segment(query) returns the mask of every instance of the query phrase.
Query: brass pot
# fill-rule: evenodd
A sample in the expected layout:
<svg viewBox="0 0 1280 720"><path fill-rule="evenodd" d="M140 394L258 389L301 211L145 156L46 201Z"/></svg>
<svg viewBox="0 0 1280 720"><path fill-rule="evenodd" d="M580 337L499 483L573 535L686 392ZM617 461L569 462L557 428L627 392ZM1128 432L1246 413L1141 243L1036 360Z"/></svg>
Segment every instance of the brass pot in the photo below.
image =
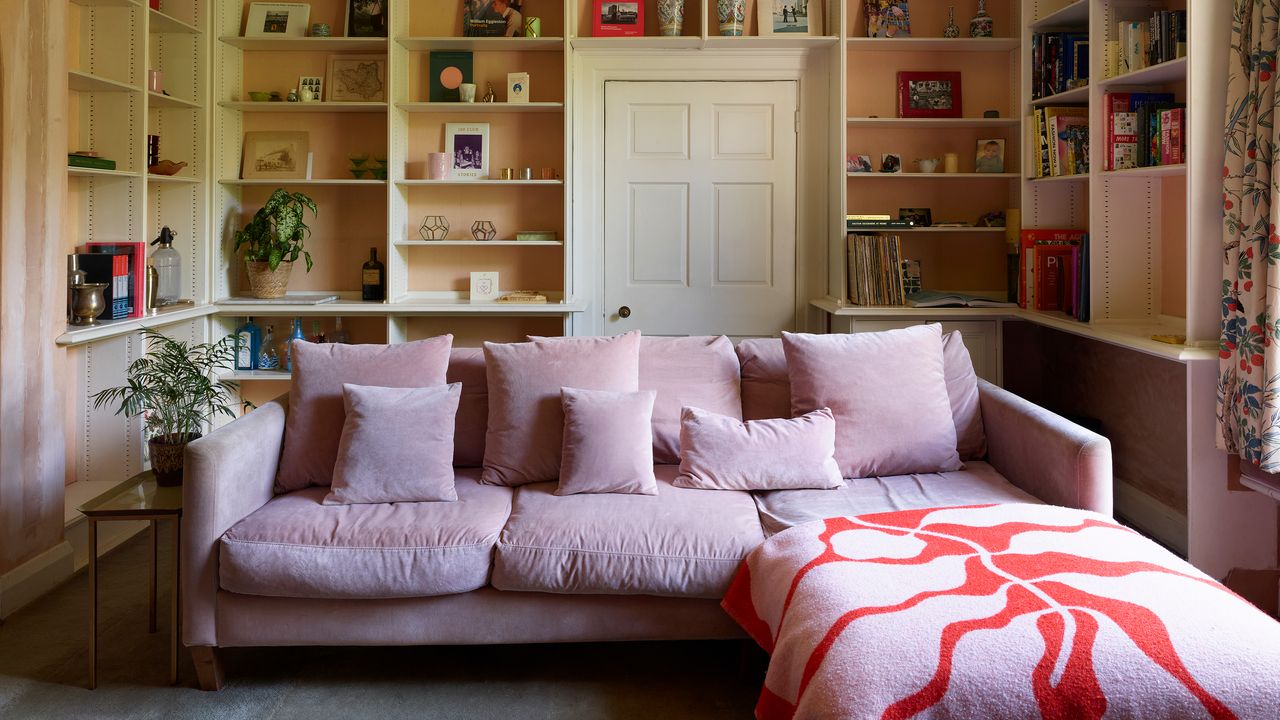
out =
<svg viewBox="0 0 1280 720"><path fill-rule="evenodd" d="M152 437L148 441L148 445L152 469L158 485L168 487L181 485L183 480L184 457L187 444L200 437L201 433L174 433Z"/></svg>
<svg viewBox="0 0 1280 720"><path fill-rule="evenodd" d="M85 326L97 324L97 319L106 307L105 303L104 290L108 285L104 283L83 283L72 286L73 293L72 308L73 315L72 324Z"/></svg>
<svg viewBox="0 0 1280 720"><path fill-rule="evenodd" d="M246 260L246 265L251 295L256 298L265 299L281 298L286 294L287 286L293 263L289 261L283 261L279 263L275 271L269 270L269 262L251 261Z"/></svg>

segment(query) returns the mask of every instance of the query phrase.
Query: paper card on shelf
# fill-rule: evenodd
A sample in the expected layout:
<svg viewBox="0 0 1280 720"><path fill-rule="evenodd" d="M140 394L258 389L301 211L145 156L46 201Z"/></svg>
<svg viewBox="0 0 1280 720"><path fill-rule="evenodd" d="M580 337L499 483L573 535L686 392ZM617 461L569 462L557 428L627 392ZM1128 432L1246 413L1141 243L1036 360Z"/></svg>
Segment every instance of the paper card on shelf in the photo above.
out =
<svg viewBox="0 0 1280 720"><path fill-rule="evenodd" d="M529 87L529 75L527 72L507 73L507 99L508 103L528 103L530 100Z"/></svg>
<svg viewBox="0 0 1280 720"><path fill-rule="evenodd" d="M496 301L500 295L499 288L499 272L470 272L470 293L469 298L471 303L488 303Z"/></svg>

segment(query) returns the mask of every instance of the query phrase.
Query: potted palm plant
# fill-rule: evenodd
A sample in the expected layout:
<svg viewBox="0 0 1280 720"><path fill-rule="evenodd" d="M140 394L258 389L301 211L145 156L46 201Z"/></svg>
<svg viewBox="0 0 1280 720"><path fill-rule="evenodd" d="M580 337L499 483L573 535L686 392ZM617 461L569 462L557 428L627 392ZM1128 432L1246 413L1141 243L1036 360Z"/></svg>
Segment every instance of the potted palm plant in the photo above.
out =
<svg viewBox="0 0 1280 720"><path fill-rule="evenodd" d="M305 260L307 272L311 271L313 264L311 256L304 248L304 239L311 232L304 221L305 211L309 209L314 217L317 213L317 206L313 200L302 192L289 192L282 188L277 188L244 228L234 233L234 250L238 251L243 247L251 294L256 298L278 298L284 296L293 264L301 255Z"/></svg>
<svg viewBox="0 0 1280 720"><path fill-rule="evenodd" d="M93 396L95 409L118 402L116 414L144 418L152 467L159 485L173 486L182 484L184 450L189 442L201 436L209 421L219 415L235 418L233 391L238 387L236 383L214 379L215 372L233 367L236 338L232 334L214 343L193 344L173 339L153 330L144 330L148 348L146 354L131 363L127 370L126 385L104 389Z"/></svg>

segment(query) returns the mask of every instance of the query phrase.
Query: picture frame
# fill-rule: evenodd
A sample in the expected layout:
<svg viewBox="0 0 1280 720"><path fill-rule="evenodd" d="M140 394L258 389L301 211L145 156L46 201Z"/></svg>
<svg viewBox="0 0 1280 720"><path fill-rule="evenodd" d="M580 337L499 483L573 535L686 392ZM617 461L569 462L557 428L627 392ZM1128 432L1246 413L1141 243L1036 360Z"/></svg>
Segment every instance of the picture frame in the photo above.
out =
<svg viewBox="0 0 1280 720"><path fill-rule="evenodd" d="M323 92L325 85L323 76L300 76L297 88L301 97L304 89L310 89L313 94L313 101L320 101L323 97Z"/></svg>
<svg viewBox="0 0 1280 720"><path fill-rule="evenodd" d="M331 55L328 60L327 81L329 88L327 100L331 102L384 102L386 98L386 55Z"/></svg>
<svg viewBox="0 0 1280 720"><path fill-rule="evenodd" d="M635 37L644 35L644 0L592 0L592 34L596 37Z"/></svg>
<svg viewBox="0 0 1280 720"><path fill-rule="evenodd" d="M246 15L244 37L299 38L306 36L311 8L310 4L297 2L251 2Z"/></svg>
<svg viewBox="0 0 1280 720"><path fill-rule="evenodd" d="M903 172L903 168L901 155L896 153L886 153L881 155L881 164L879 172L889 174L899 174Z"/></svg>
<svg viewBox="0 0 1280 720"><path fill-rule="evenodd" d="M867 26L867 37L872 38L904 38L911 37L910 11L908 0L867 0L864 4Z"/></svg>
<svg viewBox="0 0 1280 720"><path fill-rule="evenodd" d="M911 220L914 227L932 227L932 217L930 208L900 208L899 213L899 220Z"/></svg>
<svg viewBox="0 0 1280 720"><path fill-rule="evenodd" d="M452 178L462 180L474 180L489 179L489 139L490 127L488 123L445 123L445 151L449 157Z"/></svg>
<svg viewBox="0 0 1280 720"><path fill-rule="evenodd" d="M1005 173L1005 140L1000 138L992 138L990 139L979 139L976 144L975 157L975 173Z"/></svg>
<svg viewBox="0 0 1280 720"><path fill-rule="evenodd" d="M463 37L520 37L526 35L525 18L523 12L523 0L461 0L463 7ZM436 0L442 3L446 0Z"/></svg>
<svg viewBox="0 0 1280 720"><path fill-rule="evenodd" d="M500 295L499 282L499 273L495 271L488 271L484 272L470 272L469 301L473 303L489 303L497 301Z"/></svg>
<svg viewBox="0 0 1280 720"><path fill-rule="evenodd" d="M897 73L898 101L898 110L900 118L963 118L961 73L950 71L905 71Z"/></svg>
<svg viewBox="0 0 1280 720"><path fill-rule="evenodd" d="M389 18L388 8L389 0L346 0L344 24L344 35L348 37L387 37L387 30Z"/></svg>
<svg viewBox="0 0 1280 720"><path fill-rule="evenodd" d="M795 0L757 0L757 26L759 36L766 36L775 34L797 36L801 35L820 36L824 34L824 5L822 0L809 0L806 4L806 14L797 17L795 12L791 10L798 4Z"/></svg>
<svg viewBox="0 0 1280 720"><path fill-rule="evenodd" d="M309 133L304 131L249 131L244 133L241 174L241 179L307 179L310 152L309 143Z"/></svg>
<svg viewBox="0 0 1280 720"><path fill-rule="evenodd" d="M848 173L873 173L875 170L869 155L861 154L853 154L848 157L846 168Z"/></svg>

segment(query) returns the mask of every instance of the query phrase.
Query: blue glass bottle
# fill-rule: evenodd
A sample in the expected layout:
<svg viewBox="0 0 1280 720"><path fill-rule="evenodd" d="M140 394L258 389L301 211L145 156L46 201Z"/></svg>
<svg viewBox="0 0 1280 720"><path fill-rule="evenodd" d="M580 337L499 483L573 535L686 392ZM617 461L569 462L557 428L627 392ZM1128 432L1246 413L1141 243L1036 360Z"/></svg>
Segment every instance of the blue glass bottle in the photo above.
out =
<svg viewBox="0 0 1280 720"><path fill-rule="evenodd" d="M292 347L295 340L307 341L302 326L302 320L299 318L294 318L292 328L292 334L288 340L286 349L285 366L287 371L292 372Z"/></svg>
<svg viewBox="0 0 1280 720"><path fill-rule="evenodd" d="M251 370L258 369L262 341L260 329L254 323L252 318L248 317L245 322L236 332L236 341L235 370Z"/></svg>

